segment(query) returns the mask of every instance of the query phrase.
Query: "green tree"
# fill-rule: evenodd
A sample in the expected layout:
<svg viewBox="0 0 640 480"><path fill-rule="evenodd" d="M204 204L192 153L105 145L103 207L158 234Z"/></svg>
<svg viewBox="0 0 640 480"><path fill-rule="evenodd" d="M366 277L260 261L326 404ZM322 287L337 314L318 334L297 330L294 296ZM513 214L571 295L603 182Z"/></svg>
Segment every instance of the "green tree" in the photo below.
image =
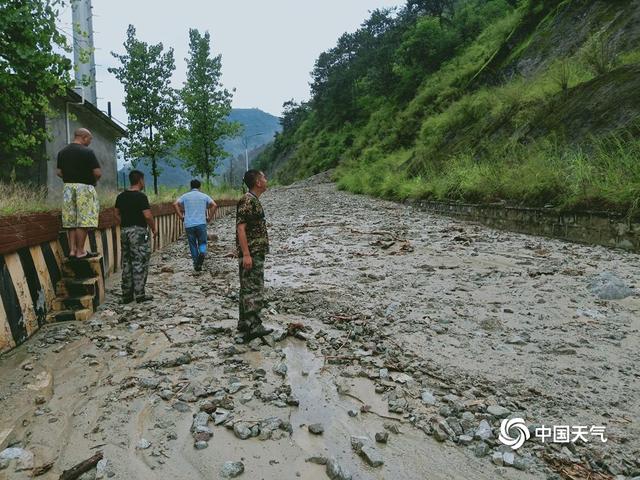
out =
<svg viewBox="0 0 640 480"><path fill-rule="evenodd" d="M180 149L180 153L184 160L184 165L195 174L204 176L208 185L219 161L228 155L222 147L222 140L235 135L240 131L240 125L235 122L228 122L227 118L231 110L232 93L222 87L221 80L222 59L221 55L211 57L210 34L206 31L203 36L197 29L189 29L190 51L187 60L187 78L180 93L183 107Z"/></svg>
<svg viewBox="0 0 640 480"><path fill-rule="evenodd" d="M65 3L61 0L5 0L0 3L0 106L0 166L4 172L9 172L14 165L31 165L38 146L49 137L42 118L50 109L50 101L55 97L65 95L65 90L70 84L71 62L55 49L69 50L64 36L56 28L56 18L60 9Z"/></svg>
<svg viewBox="0 0 640 480"><path fill-rule="evenodd" d="M162 43L151 45L136 38L136 31L133 25L128 25L127 38L124 44L125 54L111 53L120 62L122 66L109 69L123 85L125 90L125 100L123 104L128 114L128 137L123 141L122 148L127 157L149 164L154 181L154 192L158 194L158 178L161 172L158 165L158 160L165 155L177 142L177 128L178 114L177 109L178 97L177 92L171 85L171 76L175 69L173 49L165 51Z"/></svg>

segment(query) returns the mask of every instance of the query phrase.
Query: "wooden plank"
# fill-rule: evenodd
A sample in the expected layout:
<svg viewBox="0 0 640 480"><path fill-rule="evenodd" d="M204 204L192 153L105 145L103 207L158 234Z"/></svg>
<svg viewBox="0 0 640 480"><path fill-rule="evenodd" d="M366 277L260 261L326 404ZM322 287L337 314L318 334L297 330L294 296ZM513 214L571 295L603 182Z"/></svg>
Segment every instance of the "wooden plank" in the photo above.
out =
<svg viewBox="0 0 640 480"><path fill-rule="evenodd" d="M38 327L37 319L27 281L19 257L17 253L5 255L5 262L8 270L11 276L21 309L28 338L37 331Z"/></svg>
<svg viewBox="0 0 640 480"><path fill-rule="evenodd" d="M5 308L3 302L1 295L0 297L0 353L10 350L16 346L9 324Z"/></svg>

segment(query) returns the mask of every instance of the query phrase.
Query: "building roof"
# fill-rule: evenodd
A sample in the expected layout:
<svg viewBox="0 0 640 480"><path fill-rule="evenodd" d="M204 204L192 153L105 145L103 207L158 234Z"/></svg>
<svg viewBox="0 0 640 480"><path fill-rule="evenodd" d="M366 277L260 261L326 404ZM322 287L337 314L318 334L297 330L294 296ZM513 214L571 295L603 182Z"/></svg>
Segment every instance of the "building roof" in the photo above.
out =
<svg viewBox="0 0 640 480"><path fill-rule="evenodd" d="M107 115L88 100L84 99L84 104L75 106L79 107L83 107L95 115L105 123L116 131L122 136L127 136L128 134L127 130L113 119ZM83 97L72 89L67 89L66 101L76 104L81 104L83 101Z"/></svg>

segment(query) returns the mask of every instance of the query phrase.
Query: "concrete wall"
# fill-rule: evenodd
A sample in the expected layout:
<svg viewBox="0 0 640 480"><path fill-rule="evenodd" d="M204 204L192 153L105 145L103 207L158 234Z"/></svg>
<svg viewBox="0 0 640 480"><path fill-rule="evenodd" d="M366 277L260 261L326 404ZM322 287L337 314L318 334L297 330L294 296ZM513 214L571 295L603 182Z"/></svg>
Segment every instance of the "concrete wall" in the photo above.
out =
<svg viewBox="0 0 640 480"><path fill-rule="evenodd" d="M67 235L61 231L59 213L33 214L33 221L19 217L4 217L0 219L0 353L7 351L24 342L41 327L53 320L54 307L62 294L61 285L63 266L68 250ZM116 225L112 208L101 212L99 228L88 235L87 248L102 253L101 269L103 281L121 268L120 227ZM155 205L151 208L158 225L159 239L153 241L152 248L156 251L177 240L184 232L183 224L174 212L171 204ZM236 201L220 201L216 218L235 212Z"/></svg>
<svg viewBox="0 0 640 480"><path fill-rule="evenodd" d="M586 212L564 213L550 209L517 207L509 207L498 205L490 205L419 201L413 203L417 208L439 214L478 222L491 227L515 232L556 238L576 242L623 249L640 253L640 221L613 214L602 212Z"/></svg>
<svg viewBox="0 0 640 480"><path fill-rule="evenodd" d="M97 186L98 191L114 191L117 187L116 179L117 171L116 143L121 134L93 112L85 106L69 104L69 127L71 139L74 130L80 127L88 128L93 133L93 140L90 146L94 151L101 166L103 175ZM53 139L46 144L47 171L47 183L49 198L52 202L59 201L62 196L62 181L56 174L57 153L67 144L67 133L65 109L65 102L59 102L55 104L56 114L47 119L47 126Z"/></svg>

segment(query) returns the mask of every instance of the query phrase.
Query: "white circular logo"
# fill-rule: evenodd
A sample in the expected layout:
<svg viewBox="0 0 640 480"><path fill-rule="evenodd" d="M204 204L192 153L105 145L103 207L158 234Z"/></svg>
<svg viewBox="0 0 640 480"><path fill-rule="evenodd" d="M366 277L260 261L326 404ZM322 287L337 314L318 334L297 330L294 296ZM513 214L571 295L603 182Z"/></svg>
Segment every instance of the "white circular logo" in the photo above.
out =
<svg viewBox="0 0 640 480"><path fill-rule="evenodd" d="M511 419L504 419L501 424L499 438L500 442L511 447L514 451L518 449L530 438L530 432L523 419L521 418L515 418ZM515 438L511 436L511 431L516 430L517 434Z"/></svg>

